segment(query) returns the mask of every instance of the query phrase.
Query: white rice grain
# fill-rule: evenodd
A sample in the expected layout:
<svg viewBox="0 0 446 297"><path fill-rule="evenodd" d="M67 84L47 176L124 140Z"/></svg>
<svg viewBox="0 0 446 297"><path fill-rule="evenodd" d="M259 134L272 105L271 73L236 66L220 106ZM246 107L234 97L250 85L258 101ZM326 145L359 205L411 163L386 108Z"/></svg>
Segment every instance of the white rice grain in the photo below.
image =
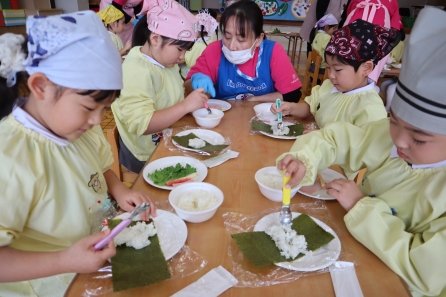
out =
<svg viewBox="0 0 446 297"><path fill-rule="evenodd" d="M291 226L273 225L265 230L265 233L269 235L273 240L280 251L281 255L288 259L293 259L297 257L300 253L306 254L308 253L306 240L304 235L297 235L296 231L291 228Z"/></svg>
<svg viewBox="0 0 446 297"><path fill-rule="evenodd" d="M124 244L129 247L132 247L136 249L140 249L150 245L149 237L154 236L157 232L153 223L153 222L148 224L144 222L139 222L134 225L126 228L117 235L114 239L115 245L122 245Z"/></svg>

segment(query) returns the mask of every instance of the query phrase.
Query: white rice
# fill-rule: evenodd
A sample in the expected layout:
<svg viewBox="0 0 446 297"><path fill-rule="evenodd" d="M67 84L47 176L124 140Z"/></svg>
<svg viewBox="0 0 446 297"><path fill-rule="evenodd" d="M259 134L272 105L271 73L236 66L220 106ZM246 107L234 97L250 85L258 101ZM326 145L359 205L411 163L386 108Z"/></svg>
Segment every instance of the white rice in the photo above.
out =
<svg viewBox="0 0 446 297"><path fill-rule="evenodd" d="M198 149L206 146L206 142L202 139L198 138L192 138L194 139L189 139L188 144L189 147Z"/></svg>
<svg viewBox="0 0 446 297"><path fill-rule="evenodd" d="M177 206L182 209L188 211L199 211L209 209L213 207L217 202L217 198L211 192L199 189L198 190L190 191L184 193L179 196L177 202Z"/></svg>
<svg viewBox="0 0 446 297"><path fill-rule="evenodd" d="M283 126L282 130L278 129L277 125L273 124L274 125L271 125L273 133L273 135L279 136L288 135L288 134L290 131L290 130L288 126Z"/></svg>
<svg viewBox="0 0 446 297"><path fill-rule="evenodd" d="M274 189L281 190L282 188L282 178L280 175L272 173L265 173L259 175L259 180L262 184L266 186Z"/></svg>
<svg viewBox="0 0 446 297"><path fill-rule="evenodd" d="M149 223L142 222L140 221L134 225L126 228L117 235L114 239L115 245L121 245L125 244L126 246L135 248L136 249L141 249L151 244L149 237L154 236L157 232L153 222Z"/></svg>
<svg viewBox="0 0 446 297"><path fill-rule="evenodd" d="M310 251L307 250L307 243L304 235L297 235L296 231L291 228L291 225L287 226L277 225L273 225L265 230L265 233L269 235L274 241L276 245L280 251L281 255L288 259L293 259L297 257L300 253L306 254Z"/></svg>

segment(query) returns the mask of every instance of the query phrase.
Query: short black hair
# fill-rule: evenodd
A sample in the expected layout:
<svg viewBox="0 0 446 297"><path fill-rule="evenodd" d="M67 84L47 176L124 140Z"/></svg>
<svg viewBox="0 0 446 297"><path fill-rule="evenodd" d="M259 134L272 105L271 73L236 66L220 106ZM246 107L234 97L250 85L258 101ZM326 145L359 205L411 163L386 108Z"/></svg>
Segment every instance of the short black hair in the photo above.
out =
<svg viewBox="0 0 446 297"><path fill-rule="evenodd" d="M250 0L239 0L225 9L220 19L220 31L224 34L227 23L230 17L235 17L237 29L241 36L245 38L249 34L244 30L250 30L254 33L256 38L260 36L263 31L263 16L261 11L258 5L254 1Z"/></svg>

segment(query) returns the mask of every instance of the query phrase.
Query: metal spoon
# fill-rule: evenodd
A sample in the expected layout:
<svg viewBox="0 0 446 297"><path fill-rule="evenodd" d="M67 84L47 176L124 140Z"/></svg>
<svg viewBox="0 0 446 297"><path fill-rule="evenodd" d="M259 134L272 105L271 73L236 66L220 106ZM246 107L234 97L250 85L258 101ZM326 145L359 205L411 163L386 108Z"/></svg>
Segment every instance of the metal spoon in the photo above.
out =
<svg viewBox="0 0 446 297"><path fill-rule="evenodd" d="M204 105L207 110L209 114L212 114L212 112L210 108L209 107L208 103L206 102Z"/></svg>
<svg viewBox="0 0 446 297"><path fill-rule="evenodd" d="M291 224L292 218L291 210L290 210L291 188L286 184L290 181L290 176L283 175L282 180L282 207L279 214L280 220L281 225L287 225Z"/></svg>
<svg viewBox="0 0 446 297"><path fill-rule="evenodd" d="M277 115L277 127L281 132L283 129L283 119L282 112L278 112ZM279 109L281 106L281 102L280 98L277 98L275 102L276 108L277 109Z"/></svg>

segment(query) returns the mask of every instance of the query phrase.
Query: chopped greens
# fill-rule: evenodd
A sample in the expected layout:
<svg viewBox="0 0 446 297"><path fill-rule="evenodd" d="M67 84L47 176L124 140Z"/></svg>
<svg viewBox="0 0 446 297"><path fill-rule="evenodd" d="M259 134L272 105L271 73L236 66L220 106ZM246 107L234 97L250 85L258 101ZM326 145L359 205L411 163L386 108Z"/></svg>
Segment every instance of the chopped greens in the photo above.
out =
<svg viewBox="0 0 446 297"><path fill-rule="evenodd" d="M168 181L184 177L197 172L197 169L189 164L187 164L184 166L179 163L173 166L169 166L161 169L158 169L153 172L148 174L148 176L155 184L164 186Z"/></svg>

